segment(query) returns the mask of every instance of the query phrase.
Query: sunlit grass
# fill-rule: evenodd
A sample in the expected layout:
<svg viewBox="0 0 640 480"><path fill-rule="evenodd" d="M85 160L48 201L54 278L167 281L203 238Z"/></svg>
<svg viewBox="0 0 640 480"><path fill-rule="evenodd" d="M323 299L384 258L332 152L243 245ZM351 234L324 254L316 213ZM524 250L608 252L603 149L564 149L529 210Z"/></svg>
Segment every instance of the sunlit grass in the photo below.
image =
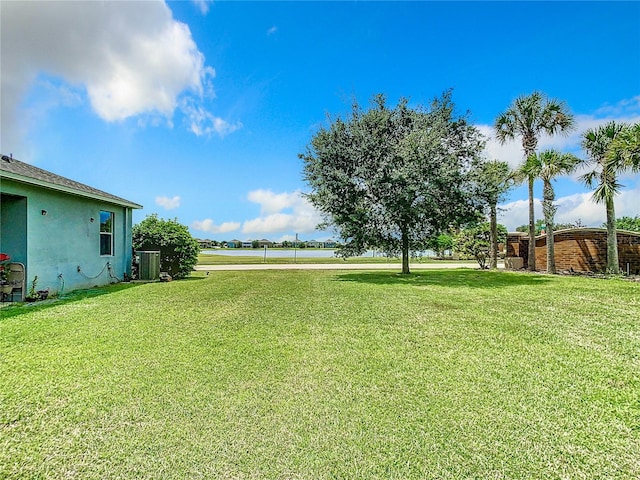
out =
<svg viewBox="0 0 640 480"><path fill-rule="evenodd" d="M636 478L640 477L640 287L632 282L465 270L421 272L406 276L388 272L321 272L291 271L217 272L178 282L111 287L48 305L1 309L0 327L0 478L382 478Z"/></svg>

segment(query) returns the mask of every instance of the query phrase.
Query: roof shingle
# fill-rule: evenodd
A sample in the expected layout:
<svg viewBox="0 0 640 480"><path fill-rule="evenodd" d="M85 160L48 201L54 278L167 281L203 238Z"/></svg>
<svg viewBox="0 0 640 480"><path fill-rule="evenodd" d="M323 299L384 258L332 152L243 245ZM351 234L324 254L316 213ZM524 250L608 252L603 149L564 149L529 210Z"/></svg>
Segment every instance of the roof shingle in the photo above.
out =
<svg viewBox="0 0 640 480"><path fill-rule="evenodd" d="M97 198L133 208L142 208L142 206L133 202L64 177L4 155L1 156L0 163L0 177L4 177L53 189L91 198Z"/></svg>

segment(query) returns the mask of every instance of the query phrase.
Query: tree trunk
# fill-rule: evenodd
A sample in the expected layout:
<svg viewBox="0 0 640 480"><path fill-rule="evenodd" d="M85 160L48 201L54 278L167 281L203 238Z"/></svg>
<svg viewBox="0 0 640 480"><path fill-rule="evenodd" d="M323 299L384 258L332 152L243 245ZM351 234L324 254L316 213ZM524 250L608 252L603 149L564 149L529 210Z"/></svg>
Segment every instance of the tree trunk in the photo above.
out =
<svg viewBox="0 0 640 480"><path fill-rule="evenodd" d="M615 220L615 209L613 196L605 198L606 207L607 239L607 273L616 274L620 274L618 253L617 236Z"/></svg>
<svg viewBox="0 0 640 480"><path fill-rule="evenodd" d="M556 270L554 245L554 217L556 209L553 204L555 197L551 183L547 180L544 180L543 195L543 209L545 218L546 230L546 242L547 246L546 250L547 256L547 273L552 274L556 274Z"/></svg>
<svg viewBox="0 0 640 480"><path fill-rule="evenodd" d="M489 269L497 269L498 246L497 237L497 208L495 204L490 206L490 254Z"/></svg>
<svg viewBox="0 0 640 480"><path fill-rule="evenodd" d="M407 234L403 229L402 234L402 274L410 274L409 263L409 239Z"/></svg>
<svg viewBox="0 0 640 480"><path fill-rule="evenodd" d="M552 223L547 223L546 228L547 226L547 273L552 274L556 274L555 254L554 249L554 227Z"/></svg>
<svg viewBox="0 0 640 480"><path fill-rule="evenodd" d="M529 235L528 258L528 268L531 272L536 270L535 259L535 229L534 206L534 177L530 175L528 181L529 203Z"/></svg>

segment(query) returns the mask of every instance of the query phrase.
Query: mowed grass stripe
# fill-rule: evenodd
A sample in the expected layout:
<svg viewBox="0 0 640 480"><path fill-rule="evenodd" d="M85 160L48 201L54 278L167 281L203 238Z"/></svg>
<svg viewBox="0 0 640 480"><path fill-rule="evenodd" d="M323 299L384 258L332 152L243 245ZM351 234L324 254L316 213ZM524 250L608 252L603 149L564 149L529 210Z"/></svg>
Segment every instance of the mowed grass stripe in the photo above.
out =
<svg viewBox="0 0 640 480"><path fill-rule="evenodd" d="M640 476L640 286L631 282L468 270L440 270L403 276L390 272L332 272L278 271L222 272L178 282L116 287L91 295L40 307L2 310L0 325L0 477L15 478L633 478Z"/></svg>

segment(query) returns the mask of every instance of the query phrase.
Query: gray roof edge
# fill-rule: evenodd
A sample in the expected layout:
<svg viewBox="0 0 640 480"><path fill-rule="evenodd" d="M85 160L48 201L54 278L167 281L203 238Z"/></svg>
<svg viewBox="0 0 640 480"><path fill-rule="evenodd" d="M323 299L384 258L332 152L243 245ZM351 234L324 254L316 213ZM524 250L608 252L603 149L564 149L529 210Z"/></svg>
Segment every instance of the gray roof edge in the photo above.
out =
<svg viewBox="0 0 640 480"><path fill-rule="evenodd" d="M61 176L47 171L12 158L2 155L0 162L0 176L17 181L35 185L54 190L84 197L91 198L135 209L141 209L143 206L131 201Z"/></svg>

